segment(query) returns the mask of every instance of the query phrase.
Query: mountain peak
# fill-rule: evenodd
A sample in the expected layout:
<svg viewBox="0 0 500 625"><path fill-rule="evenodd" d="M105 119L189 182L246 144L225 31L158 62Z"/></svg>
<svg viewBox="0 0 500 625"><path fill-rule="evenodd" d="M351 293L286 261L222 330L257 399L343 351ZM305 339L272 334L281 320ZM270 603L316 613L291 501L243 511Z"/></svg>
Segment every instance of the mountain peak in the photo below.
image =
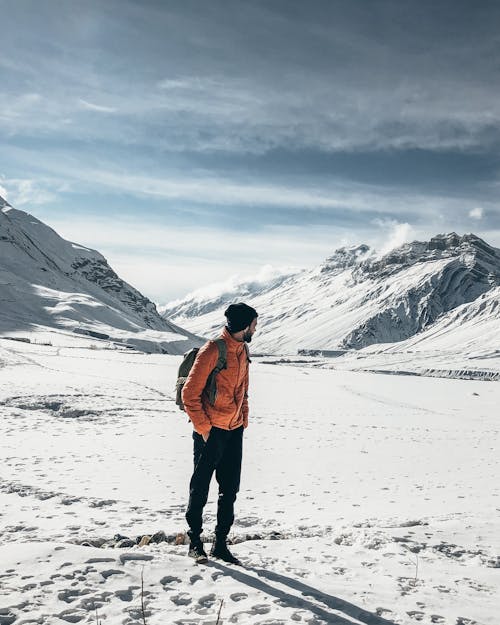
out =
<svg viewBox="0 0 500 625"><path fill-rule="evenodd" d="M482 239L473 233L465 234L461 236L454 232L452 232L445 234L439 234L431 238L428 244L428 250L436 249L443 250L447 249L451 250L463 247L477 246L482 247L491 247Z"/></svg>
<svg viewBox="0 0 500 625"><path fill-rule="evenodd" d="M7 207L12 208L10 204L0 195L0 209L3 209Z"/></svg>
<svg viewBox="0 0 500 625"><path fill-rule="evenodd" d="M361 244L354 246L343 246L335 250L332 256L328 257L322 264L320 269L321 273L343 270L360 262L364 256L370 251L369 245Z"/></svg>
<svg viewBox="0 0 500 625"><path fill-rule="evenodd" d="M368 259L362 263L362 270L367 273L384 275L398 271L416 263L445 259L458 258L468 255L472 262L478 263L485 268L490 267L496 274L500 260L500 250L491 246L475 234L469 233L461 236L454 232L434 235L429 241L415 241L405 243L374 259Z"/></svg>
<svg viewBox="0 0 500 625"><path fill-rule="evenodd" d="M263 316L257 343L262 352L289 354L302 350L316 350L336 353L340 350L355 350L377 344L391 344L417 336L439 321L444 324L442 332L454 331L459 332L459 324L449 316L454 309L462 306L472 325L481 318L488 323L498 318L499 310L495 303L500 283L500 250L491 246L474 234L457 235L454 231L430 237L426 240L407 242L385 253L376 253L365 244L339 247L325 262L269 289L248 293L244 299ZM185 309L173 309L172 320L201 335L212 336L220 327L225 303L215 297L208 299L197 296L185 303ZM190 313L182 316L188 305ZM487 293L485 302L479 299Z"/></svg>

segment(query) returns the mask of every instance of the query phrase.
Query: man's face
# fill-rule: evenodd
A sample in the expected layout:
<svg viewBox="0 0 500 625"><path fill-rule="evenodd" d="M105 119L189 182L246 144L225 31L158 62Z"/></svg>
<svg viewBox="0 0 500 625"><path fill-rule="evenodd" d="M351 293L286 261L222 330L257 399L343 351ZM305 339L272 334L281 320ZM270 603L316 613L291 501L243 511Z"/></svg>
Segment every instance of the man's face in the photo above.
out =
<svg viewBox="0 0 500 625"><path fill-rule="evenodd" d="M245 332L243 336L244 341L248 343L250 343L252 339L252 337L256 330L257 324L257 318L255 318L251 323L247 330Z"/></svg>

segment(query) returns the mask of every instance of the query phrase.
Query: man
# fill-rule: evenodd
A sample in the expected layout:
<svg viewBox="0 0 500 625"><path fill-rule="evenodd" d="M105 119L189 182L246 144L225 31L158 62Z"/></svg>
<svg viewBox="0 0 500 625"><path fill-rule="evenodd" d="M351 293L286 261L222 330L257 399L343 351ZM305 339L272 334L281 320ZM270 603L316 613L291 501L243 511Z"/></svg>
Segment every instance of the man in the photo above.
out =
<svg viewBox="0 0 500 625"><path fill-rule="evenodd" d="M221 335L226 347L226 368L217 373L215 403L211 404L205 388L209 377L219 361L219 348L216 342L210 340L200 349L182 391L182 401L194 428L194 470L190 483L190 491L186 519L189 526L190 547L188 554L198 562L205 562L207 558L201 539L203 509L207 500L211 480L214 470L219 489L215 538L210 555L230 563L240 564L239 560L229 551L226 540L234 519L234 504L240 483L243 431L248 425L248 406L249 358L246 343L250 342L256 329L258 313L253 308L243 303L230 305L225 312L227 324Z"/></svg>

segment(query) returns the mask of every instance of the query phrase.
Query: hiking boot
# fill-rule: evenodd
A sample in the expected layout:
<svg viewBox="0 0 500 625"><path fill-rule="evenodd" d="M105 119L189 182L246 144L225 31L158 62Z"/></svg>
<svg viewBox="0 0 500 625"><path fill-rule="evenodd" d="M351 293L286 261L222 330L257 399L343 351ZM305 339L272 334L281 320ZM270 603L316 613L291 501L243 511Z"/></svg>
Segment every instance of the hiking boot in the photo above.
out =
<svg viewBox="0 0 500 625"><path fill-rule="evenodd" d="M206 563L208 560L207 555L204 549L203 545L201 541L197 541L195 542L191 542L189 546L188 556L194 559L196 563Z"/></svg>
<svg viewBox="0 0 500 625"><path fill-rule="evenodd" d="M230 552L228 548L225 540L216 540L213 544L209 555L222 560L228 563L237 565L241 565L241 561L237 558Z"/></svg>

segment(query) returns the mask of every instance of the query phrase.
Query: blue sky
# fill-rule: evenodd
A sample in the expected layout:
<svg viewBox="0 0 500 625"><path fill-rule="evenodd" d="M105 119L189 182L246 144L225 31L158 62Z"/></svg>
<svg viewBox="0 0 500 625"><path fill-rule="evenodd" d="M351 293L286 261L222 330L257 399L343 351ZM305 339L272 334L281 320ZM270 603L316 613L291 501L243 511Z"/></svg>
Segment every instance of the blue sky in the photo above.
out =
<svg viewBox="0 0 500 625"><path fill-rule="evenodd" d="M259 273L264 267L314 266L340 245L367 243L380 249L443 232L474 232L500 247L500 37L500 5L496 2L378 0L373 2L328 0L218 1L114 1L1 0L2 50L0 57L0 192L16 207L35 214L67 238L100 250L122 276L160 304L210 282Z"/></svg>

